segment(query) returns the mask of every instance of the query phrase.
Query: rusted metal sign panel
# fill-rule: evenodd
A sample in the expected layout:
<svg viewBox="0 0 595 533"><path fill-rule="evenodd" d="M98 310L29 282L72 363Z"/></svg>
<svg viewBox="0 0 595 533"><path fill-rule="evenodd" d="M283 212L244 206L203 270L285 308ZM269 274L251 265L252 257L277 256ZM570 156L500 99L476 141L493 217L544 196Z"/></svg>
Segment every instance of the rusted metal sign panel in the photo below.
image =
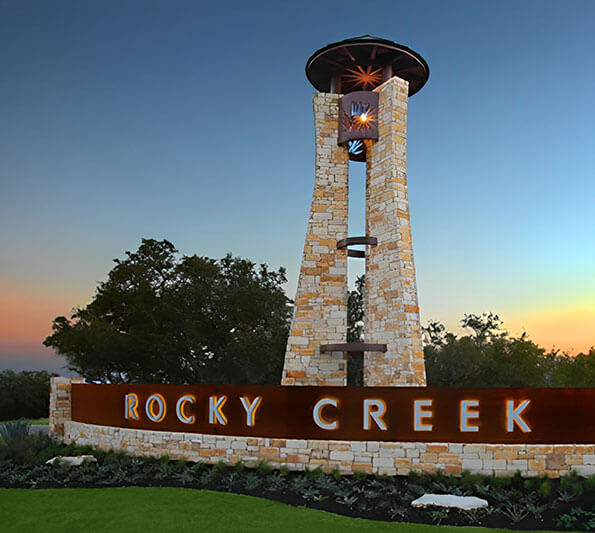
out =
<svg viewBox="0 0 595 533"><path fill-rule="evenodd" d="M117 385L73 384L72 389L72 419L79 422L147 430L203 433L207 434L305 439L485 443L562 443L595 444L595 388L569 389L528 388L458 389L410 387L402 388L376 387L372 388L182 385Z"/></svg>

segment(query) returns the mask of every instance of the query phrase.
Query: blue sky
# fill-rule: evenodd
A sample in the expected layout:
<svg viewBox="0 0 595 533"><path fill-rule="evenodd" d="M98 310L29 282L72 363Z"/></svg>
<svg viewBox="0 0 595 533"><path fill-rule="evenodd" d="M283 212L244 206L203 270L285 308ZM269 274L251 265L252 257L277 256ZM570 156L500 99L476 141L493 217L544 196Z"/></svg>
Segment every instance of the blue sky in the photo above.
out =
<svg viewBox="0 0 595 533"><path fill-rule="evenodd" d="M595 343L595 209L593 126L595 115L595 71L593 58L595 6L592 2L299 2L44 2L0 0L0 223L0 367L53 368L61 362L40 345L54 317L86 303L112 266L111 260L138 246L141 237L168 238L184 253L221 257L227 252L288 270L287 294L294 295L313 186L314 147L311 99L314 90L304 75L304 64L312 52L328 43L369 33L405 44L420 53L430 65L430 80L409 105L408 173L414 247L422 322L438 318L454 330L463 313L489 311L498 312L514 335L525 329L541 345L581 351ZM363 231L363 165L352 165L351 234Z"/></svg>

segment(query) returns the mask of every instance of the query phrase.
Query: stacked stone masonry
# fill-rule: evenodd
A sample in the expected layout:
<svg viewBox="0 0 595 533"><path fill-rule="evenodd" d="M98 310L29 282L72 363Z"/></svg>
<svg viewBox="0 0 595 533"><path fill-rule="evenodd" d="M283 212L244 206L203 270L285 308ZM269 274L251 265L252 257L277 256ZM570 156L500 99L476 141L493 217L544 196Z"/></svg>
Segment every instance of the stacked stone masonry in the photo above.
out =
<svg viewBox="0 0 595 533"><path fill-rule="evenodd" d="M124 451L133 455L159 457L167 454L170 459L212 463L222 461L231 465L241 460L251 468L264 460L275 468L284 466L291 470L298 471L320 467L327 473L336 469L346 475L357 471L389 475L405 475L412 471L432 473L440 470L447 474L461 474L463 470L486 475L508 475L520 471L525 477L546 474L551 477L559 477L573 470L584 476L595 475L595 445L510 445L396 442L300 440L265 438L219 436L190 433L174 433L101 426L69 421L65 423L64 439L66 443L95 446L101 449Z"/></svg>
<svg viewBox="0 0 595 533"><path fill-rule="evenodd" d="M366 197L366 235L378 238L378 245L374 247L368 246L366 253L366 269L365 336L367 342L387 344L387 353L365 352L364 367L364 386L424 386L426 382L414 264L407 190L406 157L408 82L394 76L375 90L379 93L378 125L379 129L379 140L369 145L367 151Z"/></svg>
<svg viewBox="0 0 595 533"><path fill-rule="evenodd" d="M52 377L50 385L50 404L49 409L50 413L49 420L49 432L61 439L64 433L64 423L71 420L71 393L72 383L84 382L84 379L79 378Z"/></svg>
<svg viewBox="0 0 595 533"><path fill-rule="evenodd" d="M314 191L299 277L292 324L286 352L282 381L282 385L346 386L346 356L341 352L320 354L320 345L345 342L347 331L347 249L337 250L337 241L347 237L348 225L348 153L345 147L336 145L339 116L339 95L318 93L313 99L316 139L316 162Z"/></svg>

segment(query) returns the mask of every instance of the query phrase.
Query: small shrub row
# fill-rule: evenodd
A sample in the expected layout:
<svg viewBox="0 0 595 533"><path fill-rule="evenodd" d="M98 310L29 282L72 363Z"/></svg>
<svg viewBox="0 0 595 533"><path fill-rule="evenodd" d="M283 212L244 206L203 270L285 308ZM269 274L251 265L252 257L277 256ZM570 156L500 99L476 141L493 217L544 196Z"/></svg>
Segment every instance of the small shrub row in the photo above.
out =
<svg viewBox="0 0 595 533"><path fill-rule="evenodd" d="M381 520L460 525L478 525L519 529L568 529L589 531L595 529L595 476L585 479L573 473L560 479L524 478L518 473L510 477L488 477L465 473L461 476L411 474L407 476L376 476L359 473L352 476L341 476L339 472L325 473L319 469L302 472L291 472L284 468L275 471L266 462L249 469L241 462L229 467L222 462L211 465L181 461L172 461L166 456L160 458L134 457L121 453L100 451L87 447L59 445L47 436L33 435L0 446L0 487L13 488L153 486L172 486L223 491L261 496L295 505L303 505L341 514ZM435 508L415 509L409 504L424 493L442 493L477 496L486 499L491 505L486 509L465 512ZM44 462L55 456L91 454L98 460L74 468L59 464L48 465Z"/></svg>

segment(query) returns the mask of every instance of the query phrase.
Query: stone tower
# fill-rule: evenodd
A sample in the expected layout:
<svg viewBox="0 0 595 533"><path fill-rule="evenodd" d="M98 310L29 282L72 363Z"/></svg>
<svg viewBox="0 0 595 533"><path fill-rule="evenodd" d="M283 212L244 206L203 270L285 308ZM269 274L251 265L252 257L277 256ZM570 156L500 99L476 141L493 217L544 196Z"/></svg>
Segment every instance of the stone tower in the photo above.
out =
<svg viewBox="0 0 595 533"><path fill-rule="evenodd" d="M364 386L417 386L426 385L407 192L406 157L407 113L408 98L420 89L428 79L429 69L422 57L408 48L390 41L369 36L364 36L331 44L314 53L306 64L306 75L319 92L313 96L316 148L315 183L299 278L292 324L285 357L282 385L345 386L347 379L347 353L358 354L364 358ZM364 258L366 278L364 342L347 343L347 279L348 257ZM348 237L349 159L366 163L366 236ZM348 249L355 244L365 245L365 251Z"/></svg>

